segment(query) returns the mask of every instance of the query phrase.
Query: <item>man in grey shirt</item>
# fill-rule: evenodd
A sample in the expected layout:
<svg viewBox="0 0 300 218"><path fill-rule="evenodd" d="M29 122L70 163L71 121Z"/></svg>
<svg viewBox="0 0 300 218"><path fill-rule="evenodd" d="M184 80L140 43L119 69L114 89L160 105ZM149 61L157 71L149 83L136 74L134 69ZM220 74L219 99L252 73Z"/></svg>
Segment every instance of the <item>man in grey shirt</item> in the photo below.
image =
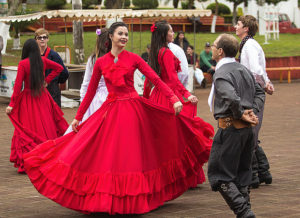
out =
<svg viewBox="0 0 300 218"><path fill-rule="evenodd" d="M235 61L235 57L238 51L239 44L233 35L223 34L217 38L212 46L213 59L217 61L216 71L213 77L213 83L212 92L214 95L214 116L218 123L219 128L214 138L211 152L208 164L208 178L213 191L219 191L228 205L238 217L255 217L250 207L250 200L248 187L251 183L251 161L254 150L254 135L252 126L258 125L258 119L255 114L260 110L263 105L265 97L264 91L256 82L254 77L248 69Z"/></svg>

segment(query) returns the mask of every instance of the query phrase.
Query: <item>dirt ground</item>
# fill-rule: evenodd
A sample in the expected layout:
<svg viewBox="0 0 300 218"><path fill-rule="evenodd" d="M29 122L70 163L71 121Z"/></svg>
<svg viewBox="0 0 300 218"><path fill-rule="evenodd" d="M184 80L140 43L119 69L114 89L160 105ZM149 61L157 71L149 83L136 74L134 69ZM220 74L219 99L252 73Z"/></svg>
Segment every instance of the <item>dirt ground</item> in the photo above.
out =
<svg viewBox="0 0 300 218"><path fill-rule="evenodd" d="M300 217L300 123L300 82L292 82L291 84L283 83L275 83L276 91L273 96L267 96L263 125L262 129L260 133L261 145L264 149L269 159L271 167L271 172L273 176L273 184L269 185L261 185L259 189L252 190L251 194L252 208L258 217ZM13 127L5 113L5 109L10 99L0 98L0 212L0 218L20 218L26 217L31 218L70 217L110 217L106 214L98 214L86 215L64 208L39 194L30 182L26 175L18 174L12 163L9 162L10 148L13 131ZM190 190L175 200L168 202L163 206L147 214L141 215L124 215L119 217L203 217L219 218L234 217L233 213L229 209L219 194L211 191L207 182L194 189ZM195 92L200 101L198 105L198 115L216 127L216 123L208 109L207 100L210 89L205 89L196 89ZM78 108L73 109L63 109L67 121L71 122Z"/></svg>

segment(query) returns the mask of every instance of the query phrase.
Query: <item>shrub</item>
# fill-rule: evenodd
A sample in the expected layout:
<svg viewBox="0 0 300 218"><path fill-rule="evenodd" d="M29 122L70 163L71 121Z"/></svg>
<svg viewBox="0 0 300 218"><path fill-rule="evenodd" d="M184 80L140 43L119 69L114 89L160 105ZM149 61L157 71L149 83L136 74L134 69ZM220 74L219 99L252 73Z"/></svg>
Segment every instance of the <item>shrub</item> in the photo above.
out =
<svg viewBox="0 0 300 218"><path fill-rule="evenodd" d="M54 10L62 9L66 3L66 0L46 0L45 4L46 4L47 9Z"/></svg>
<svg viewBox="0 0 300 218"><path fill-rule="evenodd" d="M82 0L82 8L85 9L93 8L93 5L97 5L98 4L98 0Z"/></svg>
<svg viewBox="0 0 300 218"><path fill-rule="evenodd" d="M122 0L122 4L123 8L129 8L130 6L131 1L129 0ZM109 8L108 4L110 3L107 1L111 1L109 0L104 0L104 4L105 8Z"/></svg>
<svg viewBox="0 0 300 218"><path fill-rule="evenodd" d="M133 5L138 9L154 9L158 7L158 4L159 6L158 0L132 0Z"/></svg>
<svg viewBox="0 0 300 218"><path fill-rule="evenodd" d="M229 7L224 4L220 3L219 2L218 14L223 15L227 14L231 14L231 11ZM215 13L216 5L217 4L213 3L209 5L208 5L206 9L208 9L212 10L213 13Z"/></svg>

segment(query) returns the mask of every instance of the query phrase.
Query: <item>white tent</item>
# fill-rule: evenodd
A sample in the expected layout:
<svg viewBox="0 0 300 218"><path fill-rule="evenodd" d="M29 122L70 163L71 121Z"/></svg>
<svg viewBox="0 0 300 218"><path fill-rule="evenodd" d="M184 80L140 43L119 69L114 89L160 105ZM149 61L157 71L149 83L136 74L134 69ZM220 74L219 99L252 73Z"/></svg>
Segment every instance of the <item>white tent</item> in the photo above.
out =
<svg viewBox="0 0 300 218"><path fill-rule="evenodd" d="M196 17L211 16L211 10L143 10L121 9L101 9L99 10L59 10L47 11L30 14L14 16L0 17L0 22L4 22L8 23L13 22L27 21L40 19L44 17L50 18L54 17L58 17L74 19L79 20L88 21L100 19L131 17L174 17Z"/></svg>

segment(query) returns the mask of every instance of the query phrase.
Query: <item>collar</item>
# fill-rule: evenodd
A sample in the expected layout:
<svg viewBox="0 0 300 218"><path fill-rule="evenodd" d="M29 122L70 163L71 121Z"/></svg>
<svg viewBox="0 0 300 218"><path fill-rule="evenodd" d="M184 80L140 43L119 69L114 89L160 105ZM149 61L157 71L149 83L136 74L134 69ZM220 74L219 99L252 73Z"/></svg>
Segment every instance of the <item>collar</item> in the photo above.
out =
<svg viewBox="0 0 300 218"><path fill-rule="evenodd" d="M223 58L218 62L216 66L216 70L218 70L221 66L225 64L230 63L236 62L235 58L233 57L225 57Z"/></svg>

